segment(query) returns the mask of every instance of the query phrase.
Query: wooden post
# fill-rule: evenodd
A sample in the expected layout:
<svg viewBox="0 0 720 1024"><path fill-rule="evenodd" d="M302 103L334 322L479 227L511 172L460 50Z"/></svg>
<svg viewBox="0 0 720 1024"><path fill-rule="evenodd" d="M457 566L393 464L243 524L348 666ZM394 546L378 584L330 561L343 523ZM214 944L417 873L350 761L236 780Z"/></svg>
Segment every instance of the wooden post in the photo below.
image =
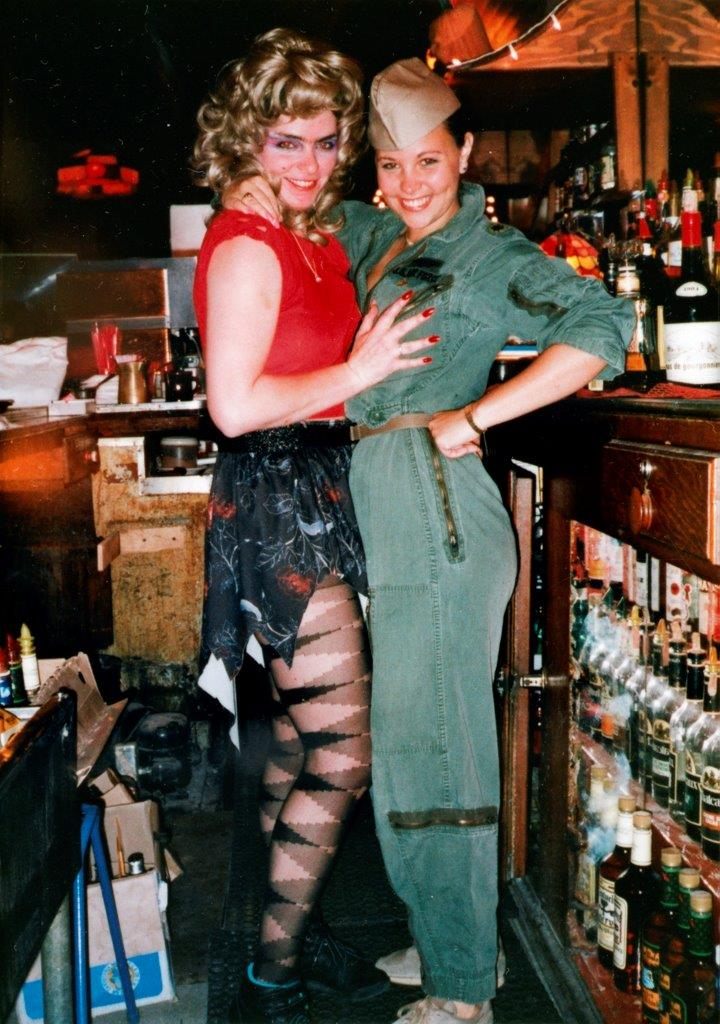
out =
<svg viewBox="0 0 720 1024"><path fill-rule="evenodd" d="M629 190L642 187L642 165L640 135L640 109L635 56L629 53L613 53L611 58L613 71L615 102L615 115L618 170L618 189Z"/></svg>
<svg viewBox="0 0 720 1024"><path fill-rule="evenodd" d="M656 182L663 170L669 171L669 63L667 53L648 53L647 58L646 122L645 141L645 161L646 175Z"/></svg>

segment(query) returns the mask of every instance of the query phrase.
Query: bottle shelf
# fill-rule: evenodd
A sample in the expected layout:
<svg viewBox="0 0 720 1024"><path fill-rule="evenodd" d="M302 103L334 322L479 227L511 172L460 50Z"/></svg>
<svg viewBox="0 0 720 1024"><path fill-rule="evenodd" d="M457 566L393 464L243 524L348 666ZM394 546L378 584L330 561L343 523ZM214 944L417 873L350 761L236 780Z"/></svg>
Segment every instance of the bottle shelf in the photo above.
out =
<svg viewBox="0 0 720 1024"><path fill-rule="evenodd" d="M627 787L629 794L635 798L638 806L652 813L653 845L653 864L657 871L660 865L660 852L664 847L673 846L681 851L684 865L699 870L703 886L713 894L715 932L715 942L720 944L720 864L706 857L699 843L689 837L667 811L654 801L635 780L630 780ZM573 726L571 736L571 747L578 751L588 765L598 764L614 775L618 774L614 754L577 728Z"/></svg>

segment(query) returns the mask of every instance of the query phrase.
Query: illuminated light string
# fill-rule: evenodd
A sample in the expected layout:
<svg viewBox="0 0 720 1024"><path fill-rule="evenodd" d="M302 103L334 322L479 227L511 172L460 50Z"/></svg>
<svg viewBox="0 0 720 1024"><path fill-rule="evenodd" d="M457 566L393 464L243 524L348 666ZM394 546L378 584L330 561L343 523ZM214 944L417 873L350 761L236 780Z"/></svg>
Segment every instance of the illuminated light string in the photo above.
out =
<svg viewBox="0 0 720 1024"><path fill-rule="evenodd" d="M526 30L521 36L491 51L486 52L480 56L465 61L454 57L447 66L453 70L462 69L485 63L497 58L506 52L512 60L517 61L519 57L516 47L526 41L549 22L554 30L561 31L562 27L556 13L568 4L571 0L560 0L546 16ZM429 50L425 60L432 71L438 59Z"/></svg>

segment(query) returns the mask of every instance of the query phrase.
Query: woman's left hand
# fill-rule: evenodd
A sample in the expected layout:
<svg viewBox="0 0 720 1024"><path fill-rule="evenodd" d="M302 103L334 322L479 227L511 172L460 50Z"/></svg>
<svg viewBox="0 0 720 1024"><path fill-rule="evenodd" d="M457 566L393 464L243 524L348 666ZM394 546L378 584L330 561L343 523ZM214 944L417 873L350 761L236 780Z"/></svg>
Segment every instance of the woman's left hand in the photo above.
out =
<svg viewBox="0 0 720 1024"><path fill-rule="evenodd" d="M457 458L470 454L482 456L480 438L472 429L465 418L464 409L437 412L431 419L428 428L439 451L448 458Z"/></svg>

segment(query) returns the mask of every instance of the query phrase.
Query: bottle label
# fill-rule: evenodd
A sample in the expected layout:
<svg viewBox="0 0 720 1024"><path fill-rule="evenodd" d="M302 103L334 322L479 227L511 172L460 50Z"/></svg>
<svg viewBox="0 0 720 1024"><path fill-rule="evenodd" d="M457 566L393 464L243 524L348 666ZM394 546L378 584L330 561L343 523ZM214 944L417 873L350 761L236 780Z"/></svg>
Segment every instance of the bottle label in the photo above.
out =
<svg viewBox="0 0 720 1024"><path fill-rule="evenodd" d="M641 995L643 1007L652 1014L657 1014L661 1007L661 996L659 980L660 966L660 949L659 945L643 940L641 950Z"/></svg>
<svg viewBox="0 0 720 1024"><path fill-rule="evenodd" d="M720 769L713 766L706 766L703 772L701 784L701 822L703 845L705 851L715 860L720 859Z"/></svg>
<svg viewBox="0 0 720 1024"><path fill-rule="evenodd" d="M612 880L605 878L600 874L598 885L598 946L612 953L614 946L614 934L615 912L614 900L615 896L615 884Z"/></svg>
<svg viewBox="0 0 720 1024"><path fill-rule="evenodd" d="M685 798L684 802L686 825L695 826L696 830L700 828L700 775L694 771L694 763L692 762L691 755L686 750Z"/></svg>
<svg viewBox="0 0 720 1024"><path fill-rule="evenodd" d="M666 370L667 380L692 384L712 384L720 382L720 321L705 321L694 323L665 324Z"/></svg>
<svg viewBox="0 0 720 1024"><path fill-rule="evenodd" d="M627 962L627 936L628 914L628 904L625 899L615 894L614 901L614 930L613 961L614 967L620 970L625 970Z"/></svg>
<svg viewBox="0 0 720 1024"><path fill-rule="evenodd" d="M678 996L671 994L669 997L669 1020L675 1022L681 1022L681 1024L688 1024L689 1021L688 1010L684 1000Z"/></svg>
<svg viewBox="0 0 720 1024"><path fill-rule="evenodd" d="M709 289L699 281L688 281L679 286L675 291L675 294L680 297L698 297L706 295Z"/></svg>

